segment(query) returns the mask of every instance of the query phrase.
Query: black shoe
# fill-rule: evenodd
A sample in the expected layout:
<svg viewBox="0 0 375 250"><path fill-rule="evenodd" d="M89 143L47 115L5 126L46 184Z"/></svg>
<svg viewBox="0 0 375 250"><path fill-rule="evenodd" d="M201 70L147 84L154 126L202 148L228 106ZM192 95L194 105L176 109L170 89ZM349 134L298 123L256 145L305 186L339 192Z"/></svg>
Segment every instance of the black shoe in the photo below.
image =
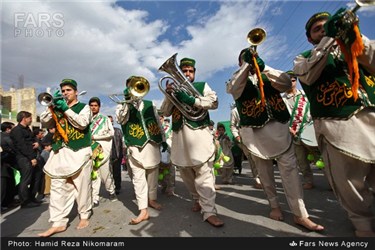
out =
<svg viewBox="0 0 375 250"><path fill-rule="evenodd" d="M40 203L28 202L29 203L25 203L21 204L21 208L32 208L40 206Z"/></svg>
<svg viewBox="0 0 375 250"><path fill-rule="evenodd" d="M94 201L93 204L93 208L97 208L99 205L99 201Z"/></svg>
<svg viewBox="0 0 375 250"><path fill-rule="evenodd" d="M120 194L120 190L116 190L115 193L117 195L119 195Z"/></svg>
<svg viewBox="0 0 375 250"><path fill-rule="evenodd" d="M114 193L109 195L109 199L112 203L113 202L118 200L116 194Z"/></svg>
<svg viewBox="0 0 375 250"><path fill-rule="evenodd" d="M44 202L36 198L32 199L31 198L31 202L39 204L43 203Z"/></svg>

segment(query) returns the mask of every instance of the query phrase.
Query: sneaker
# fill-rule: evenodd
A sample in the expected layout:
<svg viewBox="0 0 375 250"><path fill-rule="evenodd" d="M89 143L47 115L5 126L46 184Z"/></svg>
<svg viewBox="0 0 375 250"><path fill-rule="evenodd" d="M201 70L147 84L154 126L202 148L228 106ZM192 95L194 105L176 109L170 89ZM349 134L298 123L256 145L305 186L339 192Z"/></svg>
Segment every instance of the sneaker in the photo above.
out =
<svg viewBox="0 0 375 250"><path fill-rule="evenodd" d="M111 202L117 201L118 200L116 194L114 193L112 194L110 194L109 199Z"/></svg>
<svg viewBox="0 0 375 250"><path fill-rule="evenodd" d="M32 198L34 199L31 199L31 202L39 204L43 203L43 201L36 198Z"/></svg>

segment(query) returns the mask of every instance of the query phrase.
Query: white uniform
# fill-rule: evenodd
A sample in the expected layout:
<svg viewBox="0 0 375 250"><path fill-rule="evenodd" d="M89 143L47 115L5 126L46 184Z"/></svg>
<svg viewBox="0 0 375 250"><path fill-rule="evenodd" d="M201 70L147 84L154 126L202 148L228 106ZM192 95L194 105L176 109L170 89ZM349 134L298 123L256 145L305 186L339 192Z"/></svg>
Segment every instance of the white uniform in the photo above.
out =
<svg viewBox="0 0 375 250"><path fill-rule="evenodd" d="M53 223L53 227L67 226L69 220L68 216L74 204L75 199L78 205L78 211L81 220L90 218L92 205L91 200L91 180L92 162L91 158L92 152L90 145L77 151L71 149L63 146L58 152L51 151L49 158L44 167L45 173L52 177L51 181L50 202L49 207L50 217L49 221ZM77 115L73 110L69 109L64 113L69 123L76 128L82 130L90 125L92 113L87 104ZM40 114L41 123L46 127L52 127L54 122L48 109ZM69 176L73 183L67 181Z"/></svg>
<svg viewBox="0 0 375 250"><path fill-rule="evenodd" d="M373 202L373 194L367 187L375 188L375 135L375 113L373 107L363 109L346 120L322 119L314 119L314 126L319 148L322 154L325 165L326 175L331 185L341 204L348 213L349 217L357 231L373 231L372 227L372 223L374 219L374 214L371 209ZM311 57L307 59L300 55L295 58L294 63L294 73L299 76L300 82L307 85L311 85L320 77L323 70L326 66L327 59L329 54L336 56L342 53L336 44L330 49L326 49L334 40L329 37L324 37L321 41L312 51ZM362 34L362 38L365 48L362 55L357 58L359 64L369 72L373 77L375 74L375 40L370 40Z"/></svg>
<svg viewBox="0 0 375 250"><path fill-rule="evenodd" d="M203 218L205 220L212 215L216 215L217 211L215 205L216 191L215 193L214 182L213 163L215 155L215 148L214 139L208 126L201 128L193 129L184 123L179 131L172 131L172 138L171 159L172 163L179 168L181 177L194 200L200 204L202 208ZM204 109L216 109L218 105L216 92L211 89L206 83L203 92L203 96L195 98L195 102L194 106ZM174 106L168 98L165 98L160 109L164 116L168 116L172 115L172 110Z"/></svg>
<svg viewBox="0 0 375 250"><path fill-rule="evenodd" d="M92 117L91 132L93 141L97 142L101 145L103 150L104 158L101 165L98 170L98 175L96 179L92 181L93 193L93 203L99 202L99 194L101 182L104 182L105 188L111 196L115 193L115 189L113 175L110 169L109 164L109 160L111 152L112 146L112 142L114 134L114 129L112 124L108 117L100 113L99 113Z"/></svg>
<svg viewBox="0 0 375 250"><path fill-rule="evenodd" d="M132 180L134 187L139 210L144 209L148 207L148 200L156 200L157 198L158 177L159 171L158 171L161 158L160 149L159 145L151 141L149 141L141 148L134 146L128 146L127 158L132 172ZM116 119L119 124L124 125L129 119L129 105L133 105L140 113L143 110L144 104L142 100L138 100L130 104L118 104L116 110ZM155 106L153 104L154 113L160 128L161 128L160 120ZM161 132L164 138L164 131ZM123 130L125 138L127 136Z"/></svg>
<svg viewBox="0 0 375 250"><path fill-rule="evenodd" d="M271 208L276 208L280 207L275 186L274 172L272 159L276 159L278 164L283 185L288 203L293 214L300 217L309 217L303 199L303 193L292 142L292 138L289 132L288 122L284 124L272 118L266 125L260 128L254 128L247 126L241 126L240 131L241 137L244 145L250 152L253 156L254 161L259 174L260 179L270 204ZM243 63L239 70L234 73L231 79L227 84L227 92L231 94L236 101L242 95L246 85L248 76L252 80L253 84L257 84L258 80L255 75L249 76L250 65L247 63ZM279 91L283 92L290 88L290 80L289 76L279 71L266 66L263 72L271 82L272 86Z"/></svg>

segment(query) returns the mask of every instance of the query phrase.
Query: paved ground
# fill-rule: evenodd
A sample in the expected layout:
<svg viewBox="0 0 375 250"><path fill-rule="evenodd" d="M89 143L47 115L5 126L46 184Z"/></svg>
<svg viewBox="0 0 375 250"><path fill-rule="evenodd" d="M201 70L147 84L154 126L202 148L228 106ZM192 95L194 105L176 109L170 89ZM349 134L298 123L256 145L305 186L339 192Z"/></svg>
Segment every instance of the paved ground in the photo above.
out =
<svg viewBox="0 0 375 250"><path fill-rule="evenodd" d="M224 220L225 224L223 228L215 228L202 221L201 214L191 212L192 202L177 172L175 196L169 197L160 193L158 199L163 206L161 211L149 209L151 217L149 221L134 225L127 224L131 218L136 216L138 212L131 182L126 172L123 172L123 187L118 201L112 202L108 201L108 194L104 193L99 207L95 209L88 228L76 231L75 226L79 223L75 207L70 215L71 223L66 231L52 237L353 237L352 227L345 213L336 200L321 170L314 168L315 188L304 192L306 206L312 218L317 222L325 226L326 230L322 233L310 232L293 223L293 217L287 205L277 170L276 175L278 181L277 188L280 195L280 199L284 212L284 222L278 222L268 218L269 207L262 190L252 188L254 181L251 177L251 172L245 164L242 174L235 176L236 185L219 185L223 188L218 191L216 200L219 216ZM39 207L28 209L21 209L17 208L2 214L1 219L1 237L33 237L50 227L48 220L48 204L46 203ZM216 183L220 183L219 176Z"/></svg>

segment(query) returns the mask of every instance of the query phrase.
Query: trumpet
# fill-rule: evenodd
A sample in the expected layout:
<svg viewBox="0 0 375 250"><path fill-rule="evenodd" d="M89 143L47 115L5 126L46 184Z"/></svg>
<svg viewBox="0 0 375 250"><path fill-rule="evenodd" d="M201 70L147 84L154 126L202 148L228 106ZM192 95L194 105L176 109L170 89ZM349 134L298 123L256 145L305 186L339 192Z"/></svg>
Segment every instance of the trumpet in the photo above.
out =
<svg viewBox="0 0 375 250"><path fill-rule="evenodd" d="M60 94L59 96L55 97L50 94L51 93L45 92L43 92L39 94L37 100L38 98L38 101L41 105L49 107L49 106L53 106L53 101L56 100L60 99L64 99L64 97ZM84 95L88 92L84 91L81 91L77 96Z"/></svg>
<svg viewBox="0 0 375 250"><path fill-rule="evenodd" d="M202 119L208 114L207 110L197 108L193 106L193 107L181 102L176 98L175 93L178 91L183 91L189 95L195 97L202 96L194 87L190 82L185 76L179 67L176 61L177 53L176 53L163 63L159 69L161 71L167 72L171 76L166 76L162 77L159 81L159 88L163 93L180 111L184 116L193 121L197 121ZM167 84L170 80L173 82L173 90L170 94L165 90L166 88L162 86L165 79Z"/></svg>
<svg viewBox="0 0 375 250"><path fill-rule="evenodd" d="M255 70L259 83L258 84L259 89L261 98L261 102L262 106L266 106L265 105L264 84L262 79L261 74L256 58L256 53L257 46L264 42L266 38L266 32L264 29L260 28L255 28L251 30L250 30L247 36L247 40L250 44L251 45L249 49L252 54L252 66Z"/></svg>
<svg viewBox="0 0 375 250"><path fill-rule="evenodd" d="M357 11L363 6L368 6L375 5L375 1L373 0L355 0L356 4L356 6L351 10L346 10L344 15L342 17L336 24L336 28L338 29L338 33L336 37L336 39L342 39L342 41L346 41L348 39L347 34L348 30L347 30L342 27L353 27L351 26L359 21L359 20L356 14Z"/></svg>
<svg viewBox="0 0 375 250"><path fill-rule="evenodd" d="M250 42L250 48L253 53L257 52L256 51L257 46L264 42L266 38L266 31L263 29L258 27L258 28L251 29L247 35L247 40L249 44Z"/></svg>
<svg viewBox="0 0 375 250"><path fill-rule="evenodd" d="M124 94L115 94L109 95L110 99L118 104L131 103L137 100L141 99L148 93L150 89L150 85L147 79L143 77L134 76L129 83L129 92L131 97L130 100L126 100Z"/></svg>

